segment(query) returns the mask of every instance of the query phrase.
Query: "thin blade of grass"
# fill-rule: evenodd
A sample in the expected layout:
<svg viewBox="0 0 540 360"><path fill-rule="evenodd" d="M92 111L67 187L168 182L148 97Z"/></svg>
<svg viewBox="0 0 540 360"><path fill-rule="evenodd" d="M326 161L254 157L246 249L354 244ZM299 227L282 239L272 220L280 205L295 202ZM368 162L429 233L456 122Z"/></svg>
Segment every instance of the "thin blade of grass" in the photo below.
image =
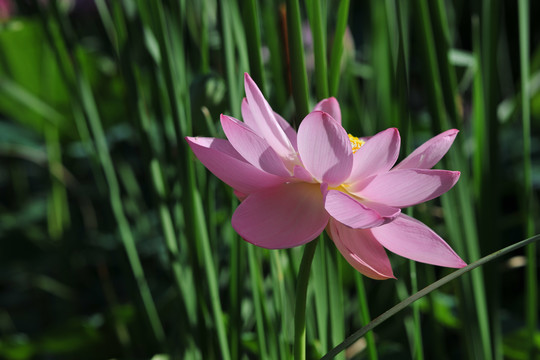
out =
<svg viewBox="0 0 540 360"><path fill-rule="evenodd" d="M296 117L300 120L309 113L310 108L307 76L302 35L301 29L302 29L299 0L286 0L287 18L287 29L289 52L290 73L292 86L292 91L296 109Z"/></svg>
<svg viewBox="0 0 540 360"><path fill-rule="evenodd" d="M231 227L229 227L227 233L229 239L230 249L230 290L230 301L232 305L230 312L230 334L229 339L231 355L231 359L239 359L241 352L241 315L240 311L242 300L242 276L244 269L244 262L245 250L244 246L236 235ZM236 205L236 200L234 200L234 205Z"/></svg>
<svg viewBox="0 0 540 360"><path fill-rule="evenodd" d="M536 241L540 240L540 234L526 239L502 249L482 258L467 266L457 270L431 284L399 303L376 318L368 324L354 333L325 355L321 360L326 360L334 358L338 354L368 332L372 330L383 322L387 320L398 312L404 309L414 302L451 281L465 274L498 258Z"/></svg>
<svg viewBox="0 0 540 360"><path fill-rule="evenodd" d="M330 345L333 346L337 343L344 337L345 329L344 323L345 315L343 289L342 261L342 256L331 240L327 238L324 243L327 269L326 270L328 294L330 339ZM344 359L344 356L339 356L339 358Z"/></svg>
<svg viewBox="0 0 540 360"><path fill-rule="evenodd" d="M371 11L372 21L371 27L373 34L373 53L371 62L374 72L377 76L370 80L372 95L371 101L375 102L377 111L376 116L377 121L376 125L376 129L392 127L399 127L400 116L397 116L399 109L396 103L396 87L394 83L396 73L394 63L398 60L393 56L392 49L392 42L394 39L394 34L390 34L387 3L383 1L375 1L372 1Z"/></svg>
<svg viewBox="0 0 540 360"><path fill-rule="evenodd" d="M415 2L422 39L422 47L424 59L428 71L425 79L428 90L430 111L433 117L432 126L436 132L448 127L448 120L441 86L440 67L436 56L435 41L429 15L428 5L425 0L416 0ZM467 250L469 258L476 259L480 258L479 252L474 213L472 212L471 197L467 186L468 178L467 165L463 158L461 140L456 138L456 151L450 152L445 161L453 169L462 170L460 182L449 196L456 197L455 205L460 209L462 225L465 237L453 237L454 241L458 242L463 241L465 246L461 247ZM465 290L464 295L470 299L464 302L477 304L475 310L466 314L467 319L477 317L479 326L479 334L474 336L481 338L482 354L477 354L482 358L492 358L489 320L484 283L481 269L471 273L473 295ZM445 212L453 212L455 208L445 208ZM445 68L441 71L453 71L449 68Z"/></svg>
<svg viewBox="0 0 540 360"><path fill-rule="evenodd" d="M371 320L368 303L368 297L366 291L364 282L363 277L359 272L356 272L355 276L360 308L361 318L363 324L367 325ZM378 360L378 355L377 348L373 332L369 332L365 334L367 345L368 358L371 360Z"/></svg>
<svg viewBox="0 0 540 360"><path fill-rule="evenodd" d="M318 339L320 343L321 352L325 353L328 349L328 340L329 336L328 332L329 328L328 319L329 308L328 301L328 294L329 294L326 270L327 269L326 262L325 249L323 246L319 246L316 251L313 266L312 283L315 295L314 297L315 311L318 335ZM321 234L319 241L324 241Z"/></svg>
<svg viewBox="0 0 540 360"><path fill-rule="evenodd" d="M337 17L337 25L334 34L333 43L330 60L329 83L330 96L337 96L339 85L341 66L341 62L343 51L343 42L348 20L350 0L341 0L339 5Z"/></svg>
<svg viewBox="0 0 540 360"><path fill-rule="evenodd" d="M95 148L107 182L111 207L118 225L120 236L125 249L132 272L136 280L138 290L155 337L158 343L163 346L165 342L165 337L163 328L145 276L143 268L136 248L135 241L124 211L118 182L106 140L98 110L88 81L80 66L80 49L76 46L73 35L70 30L67 21L60 12L57 2L53 0L51 8L52 15L60 26L60 34L64 43L76 50L71 59L71 66L74 76L73 80L79 102L88 120L95 142ZM45 31L49 31L49 27L45 23ZM50 45L55 48L56 43Z"/></svg>
<svg viewBox="0 0 540 360"><path fill-rule="evenodd" d="M260 269L259 262L255 253L255 248L250 245L248 249L249 272L250 270L251 287L253 299L253 305L255 309L256 329L257 337L258 339L259 351L257 355L259 359L271 359L268 352L267 339L270 335L266 330L270 332L273 330L267 328L264 314L263 313L263 304L264 300L262 294L262 277L260 273Z"/></svg>
<svg viewBox="0 0 540 360"><path fill-rule="evenodd" d="M225 61L226 73L226 77L229 99L229 106L233 116L237 117L240 113L241 97L239 89L237 85L238 71L235 67L234 46L234 42L231 17L230 12L230 5L227 3L231 0L225 0L220 2L220 11L222 26L223 46Z"/></svg>
<svg viewBox="0 0 540 360"><path fill-rule="evenodd" d="M318 101L319 100L329 97L328 80L327 67L326 50L327 48L324 34L326 30L326 18L323 19L321 11L321 4L319 0L309 0L306 5L308 12L310 25L313 41L315 73L315 87Z"/></svg>
<svg viewBox="0 0 540 360"><path fill-rule="evenodd" d="M48 205L49 211L47 212L48 218L48 222L49 234L53 240L61 240L64 230L69 227L70 217L69 207L65 182L63 178L63 172L58 172L55 175L55 167L62 166L62 155L58 129L50 124L45 124L44 129L51 185L49 200ZM59 174L62 178L58 178Z"/></svg>
<svg viewBox="0 0 540 360"><path fill-rule="evenodd" d="M421 323L420 318L420 309L418 303L412 303L413 311L413 345L412 357L415 359L420 360L424 359L424 353L422 331ZM416 262L411 260L408 261L410 270L411 280L411 293L416 293L418 290L418 286L417 271Z"/></svg>
<svg viewBox="0 0 540 360"><path fill-rule="evenodd" d="M293 307L292 298L290 295L292 286L290 266L284 269L284 263L279 251L273 251L271 254L272 273L275 286L274 287L276 292L275 297L276 306L276 311L279 312L279 325L277 325L279 332L279 348L280 358L287 359L292 357L290 344L290 340L292 337L289 330L290 328L290 321L293 316Z"/></svg>
<svg viewBox="0 0 540 360"><path fill-rule="evenodd" d="M296 292L294 320L295 325L294 346L294 359L302 360L306 360L306 305L309 276L312 262L319 239L318 238L305 245L301 263L298 274L298 279L296 288Z"/></svg>
<svg viewBox="0 0 540 360"><path fill-rule="evenodd" d="M530 39L529 30L529 0L519 0L518 5L519 40L520 56L521 82L521 106L523 141L523 177L522 210L525 221L524 231L527 237L534 232L534 210L532 204L533 194L531 160L531 138L530 95L530 85L529 43ZM526 290L525 317L528 335L527 340L527 347L531 358L535 357L534 335L537 331L538 315L538 280L537 273L536 244L532 244L527 247L526 252L527 261L526 270Z"/></svg>
<svg viewBox="0 0 540 360"><path fill-rule="evenodd" d="M286 53L287 51L283 39L285 35L282 31L275 31L282 28L278 15L279 13L272 1L265 1L262 5L262 14L265 37L269 52L269 67L270 71L267 73L271 82L276 105L276 109L284 109L288 96L288 91L285 70L287 58Z"/></svg>
<svg viewBox="0 0 540 360"><path fill-rule="evenodd" d="M255 82L264 93L266 89L266 84L262 59L262 51L259 18L257 4L256 0L241 0L242 16L247 43L250 74Z"/></svg>

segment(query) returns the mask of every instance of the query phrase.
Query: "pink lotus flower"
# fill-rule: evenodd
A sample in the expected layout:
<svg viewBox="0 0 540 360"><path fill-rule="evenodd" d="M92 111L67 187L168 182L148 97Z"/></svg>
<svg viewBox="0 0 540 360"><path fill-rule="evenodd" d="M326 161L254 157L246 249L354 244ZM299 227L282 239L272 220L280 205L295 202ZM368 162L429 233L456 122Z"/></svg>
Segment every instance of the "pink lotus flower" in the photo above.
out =
<svg viewBox="0 0 540 360"><path fill-rule="evenodd" d="M273 111L252 79L245 73L246 97L241 105L244 122L221 114L221 123L228 140L199 137L186 138L197 158L215 175L234 189L237 195L242 201L232 216L232 226L243 239L255 245L269 249L288 248L302 245L316 238L325 228L339 250L351 265L366 276L376 279L394 278L385 248L397 254L413 260L446 267L462 267L466 265L444 240L421 222L402 213L400 209L433 199L448 191L458 180L460 172L431 169L449 149L458 131L448 130L426 142L394 168L400 149L400 135L396 128L387 129L369 138L359 139L347 134L341 124L341 113L336 98L324 99L304 118L297 133L284 119Z"/></svg>

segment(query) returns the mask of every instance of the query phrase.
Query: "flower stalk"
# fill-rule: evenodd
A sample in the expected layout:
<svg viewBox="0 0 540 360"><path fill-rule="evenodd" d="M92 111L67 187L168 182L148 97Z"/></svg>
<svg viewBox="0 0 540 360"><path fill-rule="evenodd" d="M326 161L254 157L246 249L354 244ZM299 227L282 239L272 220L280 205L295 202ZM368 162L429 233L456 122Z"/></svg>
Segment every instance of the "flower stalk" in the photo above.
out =
<svg viewBox="0 0 540 360"><path fill-rule="evenodd" d="M294 321L294 359L301 360L306 360L306 323L305 319L306 309L307 291L311 266L318 242L318 238L306 244L299 270L296 292L295 314Z"/></svg>

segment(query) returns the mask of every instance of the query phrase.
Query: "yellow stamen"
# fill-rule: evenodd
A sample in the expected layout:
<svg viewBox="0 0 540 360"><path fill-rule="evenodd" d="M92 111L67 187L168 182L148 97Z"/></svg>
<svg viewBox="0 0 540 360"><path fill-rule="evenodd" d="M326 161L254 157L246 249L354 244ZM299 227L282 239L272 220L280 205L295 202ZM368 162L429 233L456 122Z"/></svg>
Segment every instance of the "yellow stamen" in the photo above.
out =
<svg viewBox="0 0 540 360"><path fill-rule="evenodd" d="M348 134L348 136L352 146L352 150L353 154L363 145L364 145L365 141L362 140L357 137L353 136L350 134Z"/></svg>

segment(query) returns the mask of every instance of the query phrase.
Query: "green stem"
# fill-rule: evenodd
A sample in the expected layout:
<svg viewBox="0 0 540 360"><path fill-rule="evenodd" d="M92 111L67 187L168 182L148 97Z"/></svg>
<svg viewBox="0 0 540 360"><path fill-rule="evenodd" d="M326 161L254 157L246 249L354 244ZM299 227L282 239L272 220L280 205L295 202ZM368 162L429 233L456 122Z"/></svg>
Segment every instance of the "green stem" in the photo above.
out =
<svg viewBox="0 0 540 360"><path fill-rule="evenodd" d="M243 249L240 243L240 238L231 234L233 229L229 226L228 230L230 234L231 244L230 254L231 258L230 295L231 304L240 304L242 300L241 285L240 286L242 280L241 273L243 266L244 258ZM241 344L240 340L241 328L241 321L240 306L232 306L230 312L230 334L229 338L231 358L236 359L240 358ZM233 205L236 206L236 200Z"/></svg>
<svg viewBox="0 0 540 360"><path fill-rule="evenodd" d="M327 326L330 337L330 346L339 343L341 339L345 336L345 325L343 319L345 319L345 313L343 289L343 279L340 261L342 257L331 240L324 243L324 251L326 259L326 272L328 295L329 317L329 323ZM343 360L346 358L342 357L338 360Z"/></svg>
<svg viewBox="0 0 540 360"><path fill-rule="evenodd" d="M272 1L262 2L262 14L265 37L265 41L268 47L270 55L269 68L269 73L271 74L278 75L272 77L272 86L275 98L276 109L284 109L287 101L288 93L286 77L284 77L286 64L286 56L285 47L282 43L281 31L275 31L275 29L279 29L281 25L279 21L278 13L275 9Z"/></svg>
<svg viewBox="0 0 540 360"><path fill-rule="evenodd" d="M356 277L356 281L359 299L360 305L360 309L362 318L362 322L366 324L370 322L370 316L368 302L367 294L365 288L364 282L363 275L357 272ZM377 350L375 342L374 333L370 332L366 334L368 358L371 360L377 360L378 358Z"/></svg>
<svg viewBox="0 0 540 360"><path fill-rule="evenodd" d="M306 245L300 266L296 291L296 297L294 323L295 323L294 348L294 359L299 360L306 360L306 323L305 319L306 313L306 305L307 291L311 266L318 241L318 237Z"/></svg>
<svg viewBox="0 0 540 360"><path fill-rule="evenodd" d="M201 72L205 74L210 73L210 55L209 34L210 30L209 29L209 15L206 10L204 6L201 6L201 40L200 48L201 58Z"/></svg>
<svg viewBox="0 0 540 360"><path fill-rule="evenodd" d="M301 30L301 22L299 0L286 0L287 18L287 25L290 63L290 67L293 95L295 103L297 116L301 119L309 113L309 104L307 75L306 70L305 63Z"/></svg>
<svg viewBox="0 0 540 360"><path fill-rule="evenodd" d="M420 360L424 359L423 343L422 338L422 332L420 318L420 311L419 304L415 303L413 306L414 341L413 354L413 359ZM416 262L410 260L409 262L411 278L411 292L415 294L418 290L418 284L417 275Z"/></svg>
<svg viewBox="0 0 540 360"><path fill-rule="evenodd" d="M242 0L242 17L244 25L246 38L249 51L248 52L249 64L251 76L254 80L257 83L264 93L266 89L262 56L261 51L262 48L260 36L260 28L257 4L255 0Z"/></svg>
<svg viewBox="0 0 540 360"><path fill-rule="evenodd" d="M255 312L257 339L258 337L259 352L258 356L260 360L269 359L267 342L269 338L269 334L265 334L266 321L263 309L263 286L260 265L260 260L256 257L254 246L248 246L248 258L252 293Z"/></svg>
<svg viewBox="0 0 540 360"><path fill-rule="evenodd" d="M423 297L442 286L468 272L485 264L520 248L540 240L540 235L536 235L497 251L476 261L475 262L448 275L431 284L399 303L376 318L365 326L358 330L325 355L321 360L326 360L331 359L354 343L368 332L411 304L417 300Z"/></svg>
<svg viewBox="0 0 540 360"><path fill-rule="evenodd" d="M326 17L323 22L321 11L321 4L319 0L309 0L306 5L308 9L308 14L311 14L310 19L310 26L313 38L313 42L315 66L315 76L316 82L315 84L318 101L328 97L329 92L328 87L327 62L326 57L326 45L324 33L326 29Z"/></svg>
<svg viewBox="0 0 540 360"><path fill-rule="evenodd" d="M350 0L342 0L339 6L337 24L334 36L334 42L332 47L330 63L329 82L330 93L333 97L337 95L339 83L342 53L343 53L343 42L348 19Z"/></svg>
<svg viewBox="0 0 540 360"><path fill-rule="evenodd" d="M222 34L225 64L226 80L228 87L229 103L229 107L232 112L233 116L238 116L240 113L240 106L241 102L238 102L237 99L241 99L240 91L236 85L238 76L238 73L235 67L236 61L234 54L234 41L231 21L230 9L230 5L228 1L224 0L220 2L221 10Z"/></svg>
<svg viewBox="0 0 540 360"><path fill-rule="evenodd" d="M531 199L533 198L532 183L531 160L531 142L530 107L529 68L529 4L528 0L520 0L518 4L519 28L520 59L521 77L521 94L522 116L523 140L523 194L523 213L526 218L525 225L526 237L534 233L534 218ZM536 244L531 244L526 250L527 261L526 280L526 303L525 305L527 329L529 334L527 346L530 352L530 357L534 358L534 334L537 328L538 308L538 283L536 269Z"/></svg>

